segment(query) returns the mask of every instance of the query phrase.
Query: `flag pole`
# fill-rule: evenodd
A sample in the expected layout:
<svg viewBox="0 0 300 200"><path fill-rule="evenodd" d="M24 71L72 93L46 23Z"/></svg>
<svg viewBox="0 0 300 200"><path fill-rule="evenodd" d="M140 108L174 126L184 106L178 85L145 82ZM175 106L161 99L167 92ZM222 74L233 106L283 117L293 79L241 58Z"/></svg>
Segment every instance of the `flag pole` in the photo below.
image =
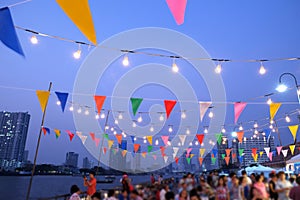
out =
<svg viewBox="0 0 300 200"><path fill-rule="evenodd" d="M32 171L29 184L27 193L26 200L29 200L30 194L33 178L35 171L37 157L40 144L41 137L43 125L44 125L44 121L46 113L46 109L48 104L48 99L45 106L45 109L43 113L42 120L40 128L40 130L37 144L36 149L34 160ZM49 92L51 91L52 83L53 82L50 82L48 90Z"/></svg>

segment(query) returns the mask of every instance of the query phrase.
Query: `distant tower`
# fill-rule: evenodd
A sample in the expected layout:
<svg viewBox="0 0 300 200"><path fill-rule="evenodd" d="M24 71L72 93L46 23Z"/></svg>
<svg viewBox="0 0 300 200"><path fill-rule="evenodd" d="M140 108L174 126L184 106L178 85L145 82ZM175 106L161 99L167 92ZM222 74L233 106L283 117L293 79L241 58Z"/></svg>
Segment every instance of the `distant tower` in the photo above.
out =
<svg viewBox="0 0 300 200"><path fill-rule="evenodd" d="M84 159L83 157L83 168L88 169L92 168L91 167L91 163L88 158L89 157L85 157Z"/></svg>
<svg viewBox="0 0 300 200"><path fill-rule="evenodd" d="M73 152L69 152L66 154L66 158L65 165L71 167L77 168L78 162L78 158L79 154Z"/></svg>
<svg viewBox="0 0 300 200"><path fill-rule="evenodd" d="M26 142L29 123L30 119L30 115L26 112L8 112L2 111L4 112L0 112L0 168L13 169L20 166L23 159L25 146Z"/></svg>

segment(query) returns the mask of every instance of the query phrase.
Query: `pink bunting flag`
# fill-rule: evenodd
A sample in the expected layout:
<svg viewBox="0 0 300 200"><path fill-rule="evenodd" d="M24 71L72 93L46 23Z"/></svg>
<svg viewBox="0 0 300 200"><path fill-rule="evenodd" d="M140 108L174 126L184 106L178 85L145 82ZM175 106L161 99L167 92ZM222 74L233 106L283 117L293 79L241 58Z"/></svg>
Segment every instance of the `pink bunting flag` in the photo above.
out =
<svg viewBox="0 0 300 200"><path fill-rule="evenodd" d="M96 138L95 136L94 141L96 146L98 147L100 142L100 138Z"/></svg>
<svg viewBox="0 0 300 200"><path fill-rule="evenodd" d="M158 159L157 158L157 156L155 155L153 155L154 160Z"/></svg>
<svg viewBox="0 0 300 200"><path fill-rule="evenodd" d="M69 136L71 142L73 138L75 134L74 135L71 131L67 130L66 131Z"/></svg>
<svg viewBox="0 0 300 200"><path fill-rule="evenodd" d="M234 111L235 117L234 121L236 124L240 115L246 106L248 104L244 102L236 102L234 105Z"/></svg>
<svg viewBox="0 0 300 200"><path fill-rule="evenodd" d="M271 152L269 152L269 158L271 162L272 160L273 153Z"/></svg>
<svg viewBox="0 0 300 200"><path fill-rule="evenodd" d="M177 102L178 101L172 100L164 100L165 107L167 118L168 119L170 115L170 114L172 111Z"/></svg>
<svg viewBox="0 0 300 200"><path fill-rule="evenodd" d="M184 23L185 9L186 11L187 0L166 0L166 1L171 12L178 26Z"/></svg>
<svg viewBox="0 0 300 200"><path fill-rule="evenodd" d="M91 131L90 135L92 140L94 141L95 139L95 133L92 133Z"/></svg>
<svg viewBox="0 0 300 200"><path fill-rule="evenodd" d="M170 136L161 136L162 139L166 147L168 145L169 137Z"/></svg>
<svg viewBox="0 0 300 200"><path fill-rule="evenodd" d="M205 114L208 108L211 106L212 102L199 102L200 106L200 117L201 121L202 121Z"/></svg>
<svg viewBox="0 0 300 200"><path fill-rule="evenodd" d="M278 155L280 155L282 147L283 146L280 146L276 147Z"/></svg>

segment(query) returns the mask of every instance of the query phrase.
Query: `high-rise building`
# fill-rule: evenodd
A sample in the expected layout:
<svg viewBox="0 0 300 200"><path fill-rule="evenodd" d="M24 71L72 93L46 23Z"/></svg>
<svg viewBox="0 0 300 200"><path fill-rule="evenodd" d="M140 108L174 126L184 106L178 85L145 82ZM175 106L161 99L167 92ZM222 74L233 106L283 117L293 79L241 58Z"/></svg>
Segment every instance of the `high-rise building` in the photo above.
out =
<svg viewBox="0 0 300 200"><path fill-rule="evenodd" d="M91 168L91 163L88 158L89 157L85 157L84 159L83 157L83 168L87 169Z"/></svg>
<svg viewBox="0 0 300 200"><path fill-rule="evenodd" d="M4 112L0 112L0 168L13 169L20 166L23 159L27 135L30 118L30 115L26 112L8 112L2 111Z"/></svg>
<svg viewBox="0 0 300 200"><path fill-rule="evenodd" d="M125 171L126 165L126 155L124 156L122 155L122 151L125 150L127 150L127 140L122 140L120 145L119 143L118 146L113 146L112 147L109 152L109 167L116 169L122 170ZM118 151L116 150L117 148L118 147Z"/></svg>
<svg viewBox="0 0 300 200"><path fill-rule="evenodd" d="M65 165L71 167L77 168L78 162L78 160L79 154L73 152L69 152L66 154L66 158Z"/></svg>
<svg viewBox="0 0 300 200"><path fill-rule="evenodd" d="M22 162L27 162L28 160L29 151L28 150L24 150Z"/></svg>

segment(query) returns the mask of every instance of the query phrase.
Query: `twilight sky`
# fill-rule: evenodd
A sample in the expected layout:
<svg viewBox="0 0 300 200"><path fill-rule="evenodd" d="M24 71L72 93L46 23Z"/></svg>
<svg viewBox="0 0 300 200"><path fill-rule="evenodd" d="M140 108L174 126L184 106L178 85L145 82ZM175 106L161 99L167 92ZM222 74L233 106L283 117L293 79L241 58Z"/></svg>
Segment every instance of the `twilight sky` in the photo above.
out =
<svg viewBox="0 0 300 200"><path fill-rule="evenodd" d="M286 1L275 0L240 2L230 0L196 1L188 1L184 24L179 26L175 23L165 1L153 0L142 1L138 0L119 1L89 0L99 43L116 34L130 29L148 27L158 27L171 29L187 35L203 46L211 57L215 58L244 59L253 59L299 57L300 36L299 11L300 2L296 0ZM31 121L27 139L26 149L30 150L29 159L33 159L42 114L35 93L36 88L46 90L50 81L54 82L52 91L59 91L72 92L74 83L81 64L92 49L82 46L82 58L76 61L71 54L78 49L77 44L39 36L39 45L32 45L29 40L32 35L20 30L16 30L27 58L21 57L1 44L0 49L1 70L0 89L0 110L13 111L28 111L31 115ZM275 92L279 76L285 72L293 73L300 80L300 72L299 61L264 62L267 73L262 76L258 72L261 63L226 63L222 65L223 69L221 76L223 80L228 102L245 101L253 102L243 112L239 121L244 122L263 119L269 117L268 105L257 102L266 102L266 98L251 100L252 98ZM39 32L87 42L87 40L53 0L31 0L33 1L10 8L15 25L34 30ZM42 138L38 159L38 163L52 163L59 164L64 162L66 152L73 151L80 153L80 164L83 157L91 157L77 137L73 142L69 142L67 134L63 133L59 140L52 135ZM51 95L45 125L49 127L64 130L75 130L72 113L67 108L64 114L56 104L56 97ZM206 86L201 77L195 75L189 65L183 61L179 61L178 65L182 74L188 79L194 89L199 101L210 99ZM121 60L116 60L106 72L105 76L99 85L97 92L104 95L111 95L114 85L124 72L121 65ZM277 114L277 118L283 118L285 114L298 108L296 90L294 89L284 93L273 95L272 100L276 102L295 102L283 104ZM173 95L156 85L149 85L134 92L137 96L158 99L168 99ZM171 60L137 55L133 55L130 59L132 66L153 62L171 65ZM289 125L283 120L278 122L283 140L284 146L292 142L292 137L286 126L299 123L294 114ZM228 105L225 125L233 123L233 105ZM289 87L295 87L293 78L287 76L283 79ZM16 3L16 0L8 0L0 3L1 7ZM203 132L203 126L208 124L207 119L199 127L198 131ZM2 86L31 89L30 90L8 89ZM146 111L151 102L147 103L139 109ZM174 119L166 124L177 124ZM149 52L164 52L148 49ZM109 108L108 102L103 108ZM233 131L232 125L228 130ZM114 120L110 119L111 125ZM251 123L248 128L252 127Z"/></svg>

